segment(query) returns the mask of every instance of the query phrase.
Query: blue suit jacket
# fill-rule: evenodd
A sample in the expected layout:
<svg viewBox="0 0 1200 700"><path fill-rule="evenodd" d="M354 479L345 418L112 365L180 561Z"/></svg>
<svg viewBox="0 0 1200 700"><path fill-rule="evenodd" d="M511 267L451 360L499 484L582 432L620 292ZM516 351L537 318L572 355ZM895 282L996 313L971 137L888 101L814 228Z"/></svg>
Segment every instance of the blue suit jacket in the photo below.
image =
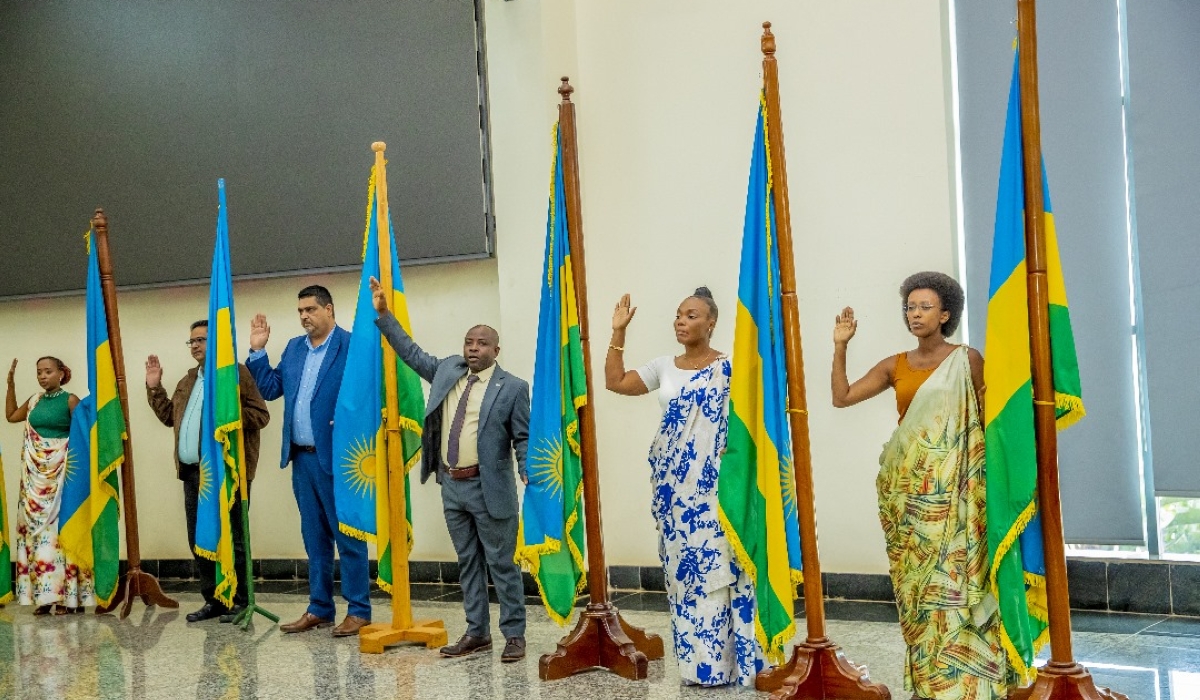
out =
<svg viewBox="0 0 1200 700"><path fill-rule="evenodd" d="M326 342L330 343L317 376L317 381L310 407L310 412L317 456L323 471L332 474L332 433L334 412L343 376L351 336L349 332L336 325ZM296 400L308 351L306 336L302 335L288 341L278 366L272 367L266 354L246 362L264 399L270 401L284 396L285 404L282 441L281 469L291 461L292 425Z"/></svg>

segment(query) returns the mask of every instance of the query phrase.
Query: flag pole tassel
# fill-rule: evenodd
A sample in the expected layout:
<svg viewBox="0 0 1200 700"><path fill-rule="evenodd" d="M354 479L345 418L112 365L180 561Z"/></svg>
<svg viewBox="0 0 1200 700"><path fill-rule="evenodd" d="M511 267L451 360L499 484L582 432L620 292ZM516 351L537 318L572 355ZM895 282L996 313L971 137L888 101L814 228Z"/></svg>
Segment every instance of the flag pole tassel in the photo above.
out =
<svg viewBox="0 0 1200 700"><path fill-rule="evenodd" d="M145 605L173 609L178 608L179 604L163 592L156 577L141 569L140 544L135 491L131 425L130 421L125 373L112 262L108 245L107 217L102 209L97 208L92 220L102 292L107 319L109 340L114 366L120 404L126 427L124 442L124 458L121 468L122 500L126 537L127 571L119 582L113 599L106 606L97 606L96 614L105 614L120 608L119 619L123 620L129 615L134 599L140 597Z"/></svg>
<svg viewBox="0 0 1200 700"><path fill-rule="evenodd" d="M608 581L603 545L600 505L598 464L593 401L589 400L579 411L585 530L588 564L589 601L573 631L559 642L556 651L542 656L539 663L539 675L542 680L557 680L580 672L602 668L631 680L642 680L648 676L648 662L665 657L662 637L631 625L622 618L617 608L608 599ZM562 98L558 108L562 139L564 182L572 271L578 308L579 327L588 396L593 397L581 209L577 139L574 103L569 99L574 90L566 76L557 90Z"/></svg>
<svg viewBox="0 0 1200 700"><path fill-rule="evenodd" d="M1050 661L1039 669L1035 682L1027 687L1013 690L1009 696L1012 700L1035 698L1041 700L1129 700L1124 695L1096 685L1086 668L1073 659L1072 640L1058 466L1057 432L1049 324L1049 298L1040 134L1037 58L1036 9L1034 0L1017 0L1019 78L1024 185L1024 218L1027 270L1028 308L1037 468L1037 485L1044 545L1051 653Z"/></svg>
<svg viewBox="0 0 1200 700"><path fill-rule="evenodd" d="M360 653L380 654L388 647L404 642L424 643L428 649L448 644L448 635L442 620L425 620L413 622L409 575L409 552L406 511L407 494L405 488L406 466L403 451L397 393L397 356L389 343L383 343L383 355L385 398L385 425L384 436L387 459L389 502L389 517L392 575L392 621L366 625L359 630ZM390 293L394 286L392 265L393 257L387 194L384 151L387 145L383 142L373 142L372 147L375 154L375 193L377 213L380 283Z"/></svg>
<svg viewBox="0 0 1200 700"><path fill-rule="evenodd" d="M798 524L800 529L807 636L804 642L794 647L792 658L786 665L764 671L757 676L755 686L758 691L771 691L773 700L791 699L820 700L833 697L842 700L890 700L892 694L884 684L871 682L865 668L849 661L839 646L826 636L824 601L817 545L814 491L798 300L796 293L794 257L782 127L776 45L770 22L764 22L761 42L769 151L775 201L776 231L780 264L780 287L786 354L789 418L792 438Z"/></svg>

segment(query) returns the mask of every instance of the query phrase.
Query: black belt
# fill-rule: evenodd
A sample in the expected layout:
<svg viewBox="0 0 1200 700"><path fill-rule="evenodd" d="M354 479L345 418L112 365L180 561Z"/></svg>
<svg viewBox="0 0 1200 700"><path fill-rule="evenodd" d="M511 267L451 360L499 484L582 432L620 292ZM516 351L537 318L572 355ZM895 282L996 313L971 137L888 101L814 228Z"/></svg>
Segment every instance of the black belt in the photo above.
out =
<svg viewBox="0 0 1200 700"><path fill-rule="evenodd" d="M316 447L309 445L300 445L292 442L292 447L293 451L300 451L310 453L316 453Z"/></svg>

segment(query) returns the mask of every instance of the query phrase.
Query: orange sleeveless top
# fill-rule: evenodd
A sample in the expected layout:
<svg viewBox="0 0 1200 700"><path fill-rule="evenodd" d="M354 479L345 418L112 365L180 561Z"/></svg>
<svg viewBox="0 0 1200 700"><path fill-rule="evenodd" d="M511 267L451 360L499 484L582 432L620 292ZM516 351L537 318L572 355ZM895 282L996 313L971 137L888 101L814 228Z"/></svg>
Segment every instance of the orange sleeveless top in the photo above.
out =
<svg viewBox="0 0 1200 700"><path fill-rule="evenodd" d="M933 373L937 368L936 366L928 369L912 369L907 362L907 352L898 354L893 374L897 407L899 414L899 420L903 419L917 392L921 386Z"/></svg>

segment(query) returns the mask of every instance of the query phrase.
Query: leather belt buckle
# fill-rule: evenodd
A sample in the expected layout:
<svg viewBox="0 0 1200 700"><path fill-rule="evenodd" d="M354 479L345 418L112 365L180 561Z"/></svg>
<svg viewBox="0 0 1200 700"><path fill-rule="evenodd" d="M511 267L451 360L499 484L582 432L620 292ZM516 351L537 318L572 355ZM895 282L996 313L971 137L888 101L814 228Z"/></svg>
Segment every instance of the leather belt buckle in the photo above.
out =
<svg viewBox="0 0 1200 700"><path fill-rule="evenodd" d="M464 480L474 478L479 476L479 465L476 464L471 466L454 468L447 467L446 472L453 480Z"/></svg>
<svg viewBox="0 0 1200 700"><path fill-rule="evenodd" d="M316 451L315 446L303 445L292 443L292 447L294 451L298 451L310 453L315 453Z"/></svg>

